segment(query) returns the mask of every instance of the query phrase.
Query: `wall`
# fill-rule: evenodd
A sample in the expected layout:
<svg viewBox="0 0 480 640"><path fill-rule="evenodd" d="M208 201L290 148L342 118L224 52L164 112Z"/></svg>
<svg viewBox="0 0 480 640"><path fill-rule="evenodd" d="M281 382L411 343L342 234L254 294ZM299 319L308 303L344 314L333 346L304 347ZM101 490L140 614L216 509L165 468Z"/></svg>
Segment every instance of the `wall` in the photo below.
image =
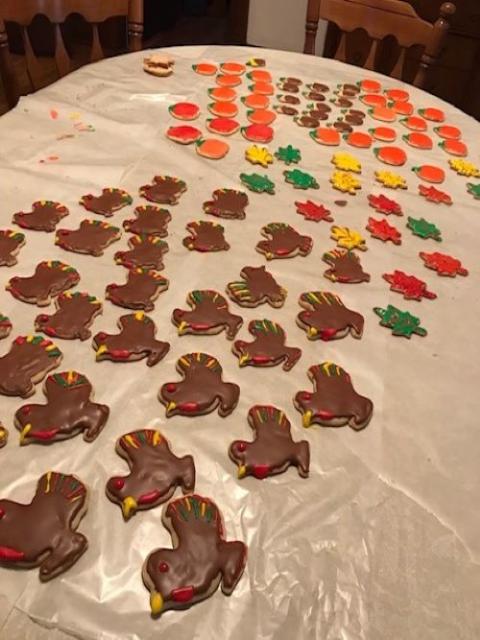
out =
<svg viewBox="0 0 480 640"><path fill-rule="evenodd" d="M250 0L250 4L247 39L248 44L270 48L302 52L304 43L307 0ZM320 22L316 43L318 56L322 54L326 28L326 23Z"/></svg>

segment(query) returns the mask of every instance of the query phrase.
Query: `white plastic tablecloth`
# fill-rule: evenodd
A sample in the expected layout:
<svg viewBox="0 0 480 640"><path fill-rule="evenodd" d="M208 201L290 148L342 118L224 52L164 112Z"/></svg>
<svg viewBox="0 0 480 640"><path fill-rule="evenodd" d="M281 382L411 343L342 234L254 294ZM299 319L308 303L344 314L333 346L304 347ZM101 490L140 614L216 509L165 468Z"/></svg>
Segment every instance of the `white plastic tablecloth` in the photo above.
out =
<svg viewBox="0 0 480 640"><path fill-rule="evenodd" d="M8 640L74 637L91 640L207 639L310 640L472 640L480 637L478 594L480 582L480 519L478 507L480 443L478 421L480 411L478 318L480 313L478 251L479 203L466 193L466 179L447 169L448 155L438 148L426 153L407 147L409 162L397 171L408 179L408 191L392 192L374 184L373 171L383 167L369 150L349 150L362 161L362 191L342 209L333 203L343 197L329 185L332 149L318 145L285 115L277 118L271 150L289 143L302 149L301 168L315 175L321 190L302 192L283 182L283 162L264 171L244 161L247 143L239 133L232 136L229 156L218 162L201 159L192 148L169 142L163 133L172 121L167 106L184 99L200 104L202 129L213 79L194 74L190 66L201 59L246 61L253 54L264 56L275 79L286 74L334 85L366 77L364 71L329 60L276 51L213 47L171 48L176 60L174 76L161 80L142 72L142 52L88 66L41 92L22 99L17 108L0 119L0 227L11 228L11 215L41 198L61 201L71 212L59 226L73 228L88 215L77 203L81 195L109 186L125 188L139 205L138 188L160 173L185 179L189 189L171 211L165 273L171 287L158 298L152 317L158 325L158 337L171 343L169 354L159 365L96 363L90 342L57 341L65 356L59 370L75 369L86 374L94 384L96 400L111 406L107 427L92 445L79 438L50 445L20 447L12 418L22 399L0 397L1 419L10 430L10 442L0 453L0 496L29 502L39 475L50 469L78 475L90 488L89 511L78 529L89 538L89 551L67 572L46 585L39 582L38 571L0 570L0 637ZM156 621L150 618L147 591L140 580L143 560L154 548L171 545L170 536L161 523L161 508L140 513L125 525L119 508L104 496L107 477L127 470L113 448L119 435L138 428L159 428L177 455L194 454L197 470L196 492L214 498L224 515L228 539L243 539L250 548L245 574L229 599L220 593L184 612L169 612ZM315 240L309 257L273 261L266 266L289 292L284 308L232 309L245 318L239 337L248 338L247 321L265 317L282 323L290 345L303 348L303 356L293 370L240 368L223 333L213 337L177 336L170 319L173 307L185 307L186 294L197 287L224 291L227 282L237 279L242 266L266 264L255 250L261 226L276 221L287 222ZM255 403L270 403L287 411L294 439L307 439L311 447L311 477L301 479L294 469L264 481L236 478L236 468L226 455L231 440L252 437L245 416ZM0 269L0 310L14 321L12 336L0 344L2 355L14 336L31 333L38 307L15 301L3 287L12 275L30 275L41 259L59 259L74 266L82 275L78 289L103 298L106 283L124 281L124 268L114 265L113 253L126 246L128 233L98 258L65 252L53 244L54 234L26 231L27 240L16 267ZM225 379L241 385L239 407L224 420L215 413L196 419L167 418L156 393L163 382L179 379L174 366L181 355L198 350L213 354L222 363ZM330 359L349 371L358 392L371 398L376 406L370 425L361 432L317 427L305 430L291 400L297 391L311 388L306 372L311 365ZM250 203L245 221L222 221L231 251L204 255L186 250L182 243L187 222L205 218L201 205L219 187L240 188L239 173L267 173L276 184L276 196L249 193ZM322 253L334 247L328 223L311 223L295 213L294 201L310 198L331 208L336 223L364 231L369 250L360 256L372 282L359 285L332 284L323 277ZM332 290L367 319L363 338L311 343L295 323L299 294L311 290ZM371 239L365 229L368 216L380 217L367 204L368 193L383 193L400 201L406 217L390 219L404 234L401 247ZM428 337L397 338L380 326L372 308L390 303L420 316ZM430 204L417 194L418 180L409 168L427 161L447 168L443 189L452 195L454 206ZM474 163L479 161L479 124L453 107L408 86L415 107L443 107L449 123L460 126ZM381 274L398 268L425 280L439 298L410 303L389 289ZM471 274L466 278L441 278L423 266L417 252L441 250L460 259ZM407 214L428 219L442 229L442 244L413 236L405 226ZM117 318L126 312L107 301L92 330L115 332ZM129 206L109 221L116 224L133 215ZM386 89L400 83L378 75ZM42 385L38 385L33 401L43 402ZM378 125L367 115L364 129ZM241 105L239 120L246 125L245 109Z"/></svg>

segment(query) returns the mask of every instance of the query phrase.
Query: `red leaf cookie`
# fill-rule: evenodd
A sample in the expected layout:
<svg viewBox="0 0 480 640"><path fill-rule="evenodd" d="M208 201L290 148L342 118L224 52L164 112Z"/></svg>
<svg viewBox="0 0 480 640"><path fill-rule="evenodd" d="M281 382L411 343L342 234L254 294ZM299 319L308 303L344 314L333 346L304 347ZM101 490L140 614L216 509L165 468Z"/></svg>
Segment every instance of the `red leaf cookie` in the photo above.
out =
<svg viewBox="0 0 480 640"><path fill-rule="evenodd" d="M366 229L370 232L372 237L376 238L385 242L389 240L394 244L398 245L401 244L401 234L395 227L391 225L385 220L377 220L369 216L367 228Z"/></svg>
<svg viewBox="0 0 480 640"><path fill-rule="evenodd" d="M468 270L464 268L459 260L448 255L437 252L432 253L420 252L419 255L424 262L425 266L437 272L439 276L447 276L454 277L457 275L464 276L468 276Z"/></svg>
<svg viewBox="0 0 480 640"><path fill-rule="evenodd" d="M391 285L390 290L403 294L403 297L408 300L416 300L420 301L422 298L433 299L437 297L434 293L427 290L427 286L425 282L411 275L407 275L402 271L396 270L392 273L385 273L382 277Z"/></svg>
<svg viewBox="0 0 480 640"><path fill-rule="evenodd" d="M432 186L428 187L424 185L420 184L418 187L420 195L424 197L429 201L438 204L445 203L443 204L451 205L452 201L451 197L446 193L439 190Z"/></svg>
<svg viewBox="0 0 480 640"><path fill-rule="evenodd" d="M297 211L297 213L304 216L305 220L309 220L311 221L318 222L323 220L329 222L333 222L333 218L330 211L321 204L317 204L309 200L305 202L296 201L295 204Z"/></svg>
<svg viewBox="0 0 480 640"><path fill-rule="evenodd" d="M377 196L370 194L368 197L368 201L370 206L380 213L387 215L393 214L395 215L402 216L403 212L400 204L393 200L381 194Z"/></svg>

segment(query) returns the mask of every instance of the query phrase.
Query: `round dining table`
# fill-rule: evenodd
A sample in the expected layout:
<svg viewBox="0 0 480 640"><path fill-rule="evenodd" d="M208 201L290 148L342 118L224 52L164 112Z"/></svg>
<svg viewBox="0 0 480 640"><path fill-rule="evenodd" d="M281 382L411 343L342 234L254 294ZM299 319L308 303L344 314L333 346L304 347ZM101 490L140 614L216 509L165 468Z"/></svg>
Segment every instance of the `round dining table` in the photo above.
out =
<svg viewBox="0 0 480 640"><path fill-rule="evenodd" d="M17 107L0 118L0 229L23 233L26 239L14 265L0 267L0 311L13 324L11 335L0 342L0 357L6 356L15 337L32 335L38 313L54 314L55 302L44 308L17 299L6 287L11 278L31 276L41 261L60 261L77 270L81 280L72 291L86 292L103 303L103 313L96 317L90 332L118 333L118 319L130 311L105 298L108 283L125 284L126 267L115 263L114 254L128 249L131 236L122 223L134 217L134 207L149 204L139 191L157 176L175 176L187 185L177 204L163 206L171 213L162 276L170 281L148 314L158 328L156 338L171 345L160 363L97 361L93 341L50 338L64 354L56 372L76 371L89 377L97 401L110 407L108 422L93 442L77 438L20 446L13 416L26 401L19 397L0 395L0 421L9 432L8 444L0 450L0 498L29 504L39 478L48 471L76 475L88 489L88 509L77 530L88 538L88 549L70 569L43 584L37 571L0 567L0 639L174 640L291 640L475 640L480 636L478 589L480 582L480 439L479 252L475 235L480 232L479 178L472 167L480 162L480 124L454 107L421 90L388 77L328 59L265 49L212 46L185 46L155 51L174 58L173 74L160 78L143 71L143 58L153 52L133 53L89 65L19 102ZM215 501L223 517L226 540L241 540L249 547L245 570L229 598L219 590L191 608L151 617L148 591L142 580L142 564L153 549L172 547L171 535L162 522L162 506L140 511L127 522L104 490L109 478L129 472L114 448L121 435L140 429L158 429L178 456L193 455L196 469L195 493ZM275 88L269 104L277 107L273 141L247 141L240 130L225 138L229 153L217 160L199 155L203 144L179 144L165 136L170 127L184 125L200 128L203 139L222 137L206 130L216 77L196 73L192 67L200 62L245 64L258 56L269 70ZM287 346L302 350L293 368L242 366L226 335L182 335L172 320L173 309L188 309L187 295L194 290L214 290L226 298L230 311L244 320L234 339L250 343L249 322L267 320L284 328ZM292 465L283 473L265 478L239 475L228 449L234 440L250 442L256 437L246 417L254 405L270 405L284 411L294 441L307 440L311 452L308 478ZM182 355L200 352L214 357L223 368L223 380L240 386L239 402L230 415L168 416L157 394L163 384L182 379L176 365ZM295 394L314 391L310 367L332 362L347 372L357 393L374 403L366 429L303 424ZM59 202L70 210L57 227L75 230L84 218L104 221L119 228L122 236L97 257L65 250L55 242L55 234L20 228L11 218L43 200ZM326 84L327 118L318 126L334 130L352 108L363 113L352 129L379 137L362 149L349 144L348 127L340 127L339 146L317 143L314 130L280 111L288 77L301 79L297 111L315 109L307 84ZM340 339L298 326L301 296L309 292L335 294L347 308L364 317L359 327ZM408 116L397 112L390 123L377 118L374 106L361 101L369 86L342 102L343 86L378 80L381 95L392 89L405 90L415 117L424 120L432 149L412 147ZM241 281L242 269L265 266L286 293L284 306L239 306L225 294L228 283ZM325 255L338 250L332 226L356 230L366 242L353 250L370 279L355 284L327 279ZM283 259L257 251L263 226L282 222L309 239L307 250ZM249 196L244 219L220 219L206 213L203 206L216 189L242 190ZM189 251L187 224L197 221L221 223L226 243L221 251ZM99 195L105 187L125 190L133 200L109 219L86 210L79 202L87 194ZM383 277L398 271L421 280L433 295L416 300ZM469 153L460 163L438 132L442 125L458 128ZM456 258L462 266L442 277L419 256L437 252ZM331 179L347 155L348 176L360 182L351 194L335 189ZM248 127L249 110L240 98L249 95L253 81L244 75L236 88L239 125ZM187 123L174 119L169 108L180 102L194 103L201 109L198 119ZM267 147L273 161L266 167L250 164L245 153L254 144ZM379 183L374 173L386 170L404 178L403 188L393 189ZM405 151L406 161L401 167L384 164L390 145ZM442 184L424 181L421 166L442 168L446 176ZM240 174L263 176L252 185L273 183L272 193L250 190ZM274 153L290 145L301 153L289 166ZM374 208L381 195L396 203L388 216ZM433 224L441 235L423 237L419 218ZM412 334L401 320L406 312L419 319ZM27 402L45 403L42 381ZM395 142L381 141L381 126L395 130ZM386 223L398 231L385 242L382 238ZM384 224L371 234L369 218ZM427 197L436 190L444 194L437 203ZM446 118L436 123L438 109Z"/></svg>

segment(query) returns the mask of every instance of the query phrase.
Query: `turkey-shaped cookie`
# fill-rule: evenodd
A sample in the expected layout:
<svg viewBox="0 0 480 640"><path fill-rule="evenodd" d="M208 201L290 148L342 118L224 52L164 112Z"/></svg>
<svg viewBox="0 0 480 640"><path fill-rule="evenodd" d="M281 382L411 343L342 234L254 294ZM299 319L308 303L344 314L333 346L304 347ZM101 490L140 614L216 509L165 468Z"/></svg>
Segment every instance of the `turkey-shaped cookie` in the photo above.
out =
<svg viewBox="0 0 480 640"><path fill-rule="evenodd" d="M165 527L170 531L174 545L173 549L160 548L150 553L144 564L142 572L143 581L150 592L150 605L152 617L157 617L169 609L184 609L212 595L220 584L224 595L231 594L243 573L246 561L247 547L242 541L225 541L225 529L220 511L214 502L208 498L194 494L170 502L164 510L162 519Z"/></svg>
<svg viewBox="0 0 480 640"><path fill-rule="evenodd" d="M8 353L0 358L0 394L15 396L27 397L33 394L35 390L34 385L42 381L47 374L58 366L62 358L62 354L55 344L39 335L19 336L13 342Z"/></svg>
<svg viewBox="0 0 480 640"><path fill-rule="evenodd" d="M142 268L137 268L129 270L127 278L127 283L123 285L113 284L106 285L106 298L110 300L115 305L131 309L141 309L146 311L150 311L154 309L154 302L160 293L168 289L169 281L155 271Z"/></svg>
<svg viewBox="0 0 480 640"><path fill-rule="evenodd" d="M314 386L314 392L301 391L296 394L294 401L295 407L303 414L302 421L304 427L310 427L314 422L324 426L340 427L347 424L355 430L360 430L367 426L373 411L373 404L371 400L356 393L353 387L349 374L339 366L331 362L324 363L310 367L308 375Z"/></svg>
<svg viewBox="0 0 480 640"><path fill-rule="evenodd" d="M136 218L125 220L122 225L126 231L139 235L149 235L161 237L166 237L168 234L168 224L172 218L168 210L151 205L136 207L135 212Z"/></svg>
<svg viewBox="0 0 480 640"><path fill-rule="evenodd" d="M168 352L170 348L169 343L156 340L155 336L157 330L155 324L142 310L137 313L121 316L118 323L121 333L114 335L103 332L97 333L93 339L93 346L96 351L96 361L109 360L116 362L127 362L140 360L146 357L148 367L152 366L158 363Z"/></svg>
<svg viewBox="0 0 480 640"><path fill-rule="evenodd" d="M285 332L282 327L278 324L269 320L254 320L249 323L248 330L254 336L255 340L250 343L240 340L235 341L232 351L239 359L239 366L271 367L283 363L283 369L288 372L298 361L302 353L301 349L289 347L285 345L286 337Z"/></svg>
<svg viewBox="0 0 480 640"><path fill-rule="evenodd" d="M152 202L160 204L168 204L173 205L177 204L180 197L187 189L187 186L185 182L175 177L167 176L155 176L153 179L153 184L142 186L139 191L141 196Z"/></svg>
<svg viewBox="0 0 480 640"><path fill-rule="evenodd" d="M83 254L88 254L97 257L102 256L105 249L111 244L120 239L121 233L119 228L104 222L96 220L84 219L80 224L78 229L61 229L57 230L56 235L55 244L68 251Z"/></svg>
<svg viewBox="0 0 480 640"><path fill-rule="evenodd" d="M12 266L18 263L16 257L21 247L25 244L25 235L21 233L11 230L0 230L0 266Z"/></svg>
<svg viewBox="0 0 480 640"><path fill-rule="evenodd" d="M116 188L104 188L101 195L97 197L91 194L84 195L80 200L80 204L84 206L87 210L108 217L112 217L113 213L123 208L123 207L131 205L133 201L132 197L124 190Z"/></svg>
<svg viewBox="0 0 480 640"><path fill-rule="evenodd" d="M313 242L311 237L301 235L289 225L284 223L270 223L261 229L262 235L270 239L261 241L256 246L257 251L264 254L267 260L289 258L298 255L306 256L312 251Z"/></svg>
<svg viewBox="0 0 480 640"><path fill-rule="evenodd" d="M299 303L305 310L297 314L297 325L307 332L307 337L311 340L323 339L324 341L343 338L349 333L355 338L361 338L363 332L364 320L362 315L347 308L336 294L328 292L317 291L303 293L299 299Z"/></svg>
<svg viewBox="0 0 480 640"><path fill-rule="evenodd" d="M247 194L241 191L223 188L215 190L212 195L213 200L204 202L203 207L205 213L221 218L228 219L234 219L243 220L245 217L245 207L249 205L249 200Z"/></svg>
<svg viewBox="0 0 480 640"><path fill-rule="evenodd" d="M265 267L244 267L240 273L243 280L228 283L226 291L230 298L242 307L256 307L266 302L271 306L275 308L281 307L285 302L287 291L279 285Z"/></svg>
<svg viewBox="0 0 480 640"><path fill-rule="evenodd" d="M84 484L75 476L49 471L39 479L34 497L29 504L23 504L4 499L0 500L0 563L6 567L29 569L39 567L39 579L45 582L64 572L74 565L87 548L88 540L76 530L87 509L87 490Z"/></svg>
<svg viewBox="0 0 480 640"><path fill-rule="evenodd" d="M175 491L177 486L181 486L183 493L193 492L195 485L195 470L194 461L191 455L179 458L172 453L168 442L159 431L145 429L136 431L122 436L116 443L116 453L126 460L130 468L129 476L116 476L109 479L106 486L106 493L110 500L121 506L124 519L128 520L139 510L145 510L153 508L168 501Z"/></svg>
<svg viewBox="0 0 480 640"><path fill-rule="evenodd" d="M43 314L38 315L35 320L35 330L42 332L51 337L74 340L73 339L87 340L91 335L89 328L97 316L102 313L102 303L94 297L84 292L67 292L60 295L55 301L57 309L53 315Z"/></svg>
<svg viewBox="0 0 480 640"><path fill-rule="evenodd" d="M177 369L184 378L182 381L165 383L161 388L159 394L159 399L166 407L166 414L168 418L174 415L197 416L209 413L218 408L219 415L224 417L230 414L235 408L238 402L240 391L239 386L233 383L227 383L222 380L222 367L216 358L204 353L196 352L182 356L177 362Z"/></svg>
<svg viewBox="0 0 480 640"><path fill-rule="evenodd" d="M47 404L30 404L24 405L15 413L15 426L20 432L20 445L26 445L32 443L48 444L61 440L70 439L83 432L83 438L87 443L95 440L105 425L109 416L109 408L105 405L94 403L91 399L94 391L89 380L83 375L74 371L69 371L48 376L45 383L44 392L47 399Z"/></svg>
<svg viewBox="0 0 480 640"><path fill-rule="evenodd" d="M7 337L10 333L12 328L12 324L9 318L6 316L0 313L0 339L3 339Z"/></svg>
<svg viewBox="0 0 480 640"><path fill-rule="evenodd" d="M176 308L173 312L172 317L172 321L178 328L178 334L183 335L187 333L197 335L206 335L217 334L225 329L227 338L233 339L242 325L243 321L241 317L230 313L226 299L219 293L212 290L194 290L188 294L187 303L192 307L191 311Z"/></svg>
<svg viewBox="0 0 480 640"><path fill-rule="evenodd" d="M6 287L14 297L28 303L35 304L39 306L48 306L52 298L73 287L80 281L80 276L76 270L72 267L59 261L43 261L37 265L34 275L29 277L14 277L10 279Z"/></svg>
<svg viewBox="0 0 480 640"><path fill-rule="evenodd" d="M0 449L4 447L7 443L8 437L8 433L7 428L6 430L0 422Z"/></svg>
<svg viewBox="0 0 480 640"><path fill-rule="evenodd" d="M190 250L195 250L201 252L213 252L227 250L231 247L226 241L224 237L224 227L216 223L205 221L195 221L187 224L186 228L191 235L184 238L182 243Z"/></svg>
<svg viewBox="0 0 480 640"><path fill-rule="evenodd" d="M159 270L164 269L163 256L168 250L168 244L159 238L154 236L143 236L135 235L129 239L130 251L120 251L115 254L115 262L129 268L141 267Z"/></svg>
<svg viewBox="0 0 480 640"><path fill-rule="evenodd" d="M13 222L19 226L26 229L49 232L54 231L60 220L69 214L68 208L58 202L48 201L39 201L32 203L32 212L18 212L13 215Z"/></svg>
<svg viewBox="0 0 480 640"><path fill-rule="evenodd" d="M291 435L291 425L284 412L272 406L266 405L256 405L249 410L248 417L249 426L255 431L255 439L252 443L237 439L230 445L229 456L238 466L238 479L250 475L258 479L284 472L291 465L296 466L300 477L308 477L310 454L309 445L307 441L294 442Z"/></svg>
<svg viewBox="0 0 480 640"><path fill-rule="evenodd" d="M354 252L350 250L344 250L334 249L324 254L322 259L331 267L324 272L324 276L333 282L346 283L361 283L370 281L370 274L364 272L358 255Z"/></svg>

